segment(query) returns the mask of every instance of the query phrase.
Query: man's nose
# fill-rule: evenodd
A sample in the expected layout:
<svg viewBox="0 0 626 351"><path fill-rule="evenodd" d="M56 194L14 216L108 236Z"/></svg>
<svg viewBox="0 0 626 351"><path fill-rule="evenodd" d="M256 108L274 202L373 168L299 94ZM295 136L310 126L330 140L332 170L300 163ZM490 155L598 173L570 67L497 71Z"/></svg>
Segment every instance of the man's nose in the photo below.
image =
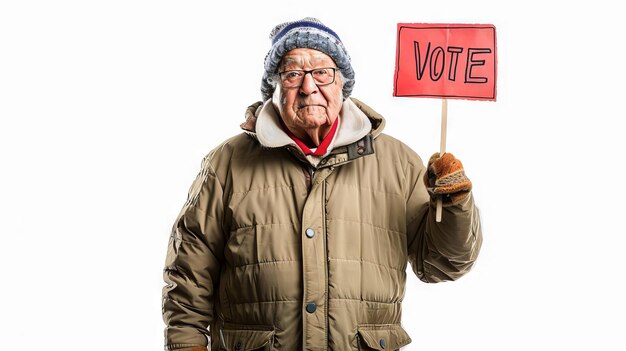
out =
<svg viewBox="0 0 626 351"><path fill-rule="evenodd" d="M306 72L303 78L303 80L299 90L301 94L308 95L312 94L317 93L318 89L318 87L313 78L312 73L313 72Z"/></svg>

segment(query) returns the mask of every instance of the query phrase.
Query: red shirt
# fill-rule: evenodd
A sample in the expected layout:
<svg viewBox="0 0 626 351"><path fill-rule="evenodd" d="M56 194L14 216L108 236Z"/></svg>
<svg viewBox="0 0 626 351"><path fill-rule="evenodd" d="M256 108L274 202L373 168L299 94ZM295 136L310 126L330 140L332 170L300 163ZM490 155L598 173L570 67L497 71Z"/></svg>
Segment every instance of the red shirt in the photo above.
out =
<svg viewBox="0 0 626 351"><path fill-rule="evenodd" d="M303 142L297 137L286 127L281 118L281 125L283 129L294 142L298 145L305 155L321 156L325 155L330 144L336 132L339 118L336 118L328 134L324 138L320 144L314 152Z"/></svg>

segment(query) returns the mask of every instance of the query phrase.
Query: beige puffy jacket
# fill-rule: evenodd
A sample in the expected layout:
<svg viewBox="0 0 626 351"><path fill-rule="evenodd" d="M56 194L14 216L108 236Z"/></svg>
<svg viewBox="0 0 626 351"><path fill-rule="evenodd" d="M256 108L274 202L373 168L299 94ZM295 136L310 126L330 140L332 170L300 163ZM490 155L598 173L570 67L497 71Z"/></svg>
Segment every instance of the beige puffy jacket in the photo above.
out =
<svg viewBox="0 0 626 351"><path fill-rule="evenodd" d="M479 218L472 196L459 205L444 208L442 223L435 223L435 210L423 183L425 168L417 154L397 140L382 133L384 118L354 97L353 101L367 115L373 126L371 134L350 145L336 148L314 170L292 147L262 148L251 131L229 139L207 155L172 232L164 272L163 309L166 349L181 349L207 345L208 334L211 350L396 350L412 341L401 326L401 304L404 297L407 261L420 280L427 282L454 280L468 272L477 257L482 241ZM259 104L248 107L247 115L253 114Z"/></svg>

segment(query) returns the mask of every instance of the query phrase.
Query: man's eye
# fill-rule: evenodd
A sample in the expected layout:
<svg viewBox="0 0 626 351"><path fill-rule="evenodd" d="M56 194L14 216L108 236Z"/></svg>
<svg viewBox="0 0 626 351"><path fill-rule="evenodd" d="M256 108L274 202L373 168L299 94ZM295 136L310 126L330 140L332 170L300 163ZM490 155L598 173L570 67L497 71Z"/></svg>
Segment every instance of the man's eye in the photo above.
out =
<svg viewBox="0 0 626 351"><path fill-rule="evenodd" d="M285 77L288 79L292 79L300 77L302 74L301 72L297 71L288 71L290 72L286 72Z"/></svg>
<svg viewBox="0 0 626 351"><path fill-rule="evenodd" d="M313 73L315 76L319 76L320 77L329 75L329 70L327 69L316 69L318 70L314 70Z"/></svg>

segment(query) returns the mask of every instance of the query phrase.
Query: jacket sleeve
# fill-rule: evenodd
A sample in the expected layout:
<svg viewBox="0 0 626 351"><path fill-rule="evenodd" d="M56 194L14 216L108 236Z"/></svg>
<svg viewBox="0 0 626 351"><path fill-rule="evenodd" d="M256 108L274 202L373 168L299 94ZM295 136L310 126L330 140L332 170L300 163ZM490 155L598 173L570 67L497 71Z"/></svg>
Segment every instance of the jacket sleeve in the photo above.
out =
<svg viewBox="0 0 626 351"><path fill-rule="evenodd" d="M417 159L409 162L406 174L409 185L407 191L407 234L408 256L414 272L420 280L431 283L454 280L458 279L469 271L474 263L479 253L482 242L482 237L479 214L471 194L462 202L456 205L443 208L441 223L435 221L436 203L430 197L422 180L427 170L418 156Z"/></svg>
<svg viewBox="0 0 626 351"><path fill-rule="evenodd" d="M222 228L223 208L223 188L216 175L210 161L210 155L203 160L202 168L191 187L188 198L173 227L168 246L164 272L164 280L166 284L163 289L162 308L163 318L166 325L165 332L165 349L170 350L183 349L199 346L207 347L208 341L208 328L214 317L214 292L219 281L220 266L223 259L224 237Z"/></svg>

